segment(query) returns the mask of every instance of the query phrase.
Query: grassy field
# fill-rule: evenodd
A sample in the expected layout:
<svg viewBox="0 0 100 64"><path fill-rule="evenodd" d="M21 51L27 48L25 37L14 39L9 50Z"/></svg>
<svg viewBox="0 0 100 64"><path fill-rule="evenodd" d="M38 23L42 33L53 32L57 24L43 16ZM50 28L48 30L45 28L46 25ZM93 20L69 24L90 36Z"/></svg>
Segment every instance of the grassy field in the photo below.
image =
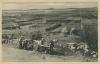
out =
<svg viewBox="0 0 100 64"><path fill-rule="evenodd" d="M11 47L12 46L6 45L4 43L2 50L3 48L3 53L2 58L4 62L10 61L13 62L18 62L16 61L21 62L42 62L40 61L44 62L87 62L86 60L88 59L86 58L85 58L82 56L75 54L71 56L56 55L51 55L38 52L33 50L33 51L24 50ZM96 59L92 59L88 62L92 61L92 62L96 62L98 60Z"/></svg>
<svg viewBox="0 0 100 64"><path fill-rule="evenodd" d="M64 45L67 42L73 42L68 33L68 37L64 37L64 34L62 33L58 33L54 34L53 31L55 32L58 31L63 31L61 30L65 27L67 27L67 28L70 33L71 28L82 29L83 31L83 36L78 36L79 39L74 39L74 41L79 40L77 41L81 41L80 38L82 38L84 42L85 41L88 44L91 49L97 51L98 49L98 20L97 22L98 17L97 12L97 8L75 8L71 9L67 8L69 9L65 8L67 9L45 9L41 10L41 9L34 10L30 9L32 10L27 10L23 12L24 11L18 10L15 11L11 10L7 11L7 10L5 11L4 9L3 14L2 30L2 34L14 34L17 39L18 37L19 39L20 35L24 35L26 39L27 38L30 39L32 35L32 33L35 33L36 31L40 31L44 37L45 39L49 38L49 40L56 39L61 40L62 43L60 44ZM10 50L11 51L16 52L14 56L18 56L18 58L14 60L15 62L15 60L19 61L18 59L22 59L20 61L37 61L33 55L33 52L25 51L16 49L16 51L12 48L8 48L8 51L6 49L6 45L3 49L3 50L5 54L4 55L4 60L5 59L10 60L8 57L10 57L9 55L7 56L6 57L5 55L7 55L7 53L9 53L11 54ZM50 58L50 61L56 60L59 61L70 61L68 60L72 59L72 61L82 61L83 57L74 57L77 59L75 59L72 57L65 57L60 59L55 56L54 59L52 58L48 55L45 55L48 57L49 57L48 59L47 57L47 61L49 61L49 58ZM52 26L57 24L61 24L61 26L60 27L56 27L54 28L56 29L51 29L51 30L47 32L46 29L52 27L50 26L54 27L55 26ZM45 61L45 60L39 58L38 55L36 56L39 61ZM12 27L15 27L18 26L21 28L12 29ZM11 61L14 58L16 58L11 56ZM47 36L47 33L51 33L49 35L51 36ZM31 57L31 59L29 59L26 57ZM21 54L25 53L25 55L24 56ZM76 37L72 36L72 37L73 38L77 38ZM20 54L22 55L20 58ZM26 59L23 60L23 58L24 58ZM9 47L8 45L7 47ZM7 28L9 29L6 29Z"/></svg>

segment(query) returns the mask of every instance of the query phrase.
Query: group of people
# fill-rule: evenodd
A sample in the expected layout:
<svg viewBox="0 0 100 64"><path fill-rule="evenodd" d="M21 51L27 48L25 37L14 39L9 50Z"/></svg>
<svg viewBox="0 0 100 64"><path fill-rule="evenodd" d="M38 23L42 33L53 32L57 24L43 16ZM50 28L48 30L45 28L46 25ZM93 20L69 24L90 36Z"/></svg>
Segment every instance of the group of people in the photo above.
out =
<svg viewBox="0 0 100 64"><path fill-rule="evenodd" d="M26 40L24 36L21 36L19 40L18 41L18 48L21 49L29 50L33 50L33 49L40 52L44 52L52 54L54 50L55 44L55 40L51 40L49 43L49 45L44 38L41 38L41 40L37 40L27 39ZM85 57L90 58L97 58L97 54L98 55L96 51L92 50L85 44L86 45L79 43L75 43L74 45L68 46L68 47L73 53L80 54ZM2 41L2 43L6 43L4 42L7 41L7 44L9 40L7 37L6 39ZM11 40L12 40L14 39L9 39ZM67 52L69 51L64 51ZM67 48L67 47L66 47L66 48Z"/></svg>
<svg viewBox="0 0 100 64"><path fill-rule="evenodd" d="M22 36L21 36L18 43L18 48L22 49L26 49L27 50L28 49L33 50L33 49L37 51L42 52L43 51L44 53L44 51L48 53L52 54L54 46L54 40L51 40L48 44L43 37L42 39L41 37L41 40L38 40L26 39Z"/></svg>
<svg viewBox="0 0 100 64"><path fill-rule="evenodd" d="M11 41L12 43L15 38L14 34L10 34L12 35L2 35L2 43L5 44L10 44Z"/></svg>
<svg viewBox="0 0 100 64"><path fill-rule="evenodd" d="M80 55L85 57L83 58L87 59L85 60L88 61L92 59L97 59L98 55L98 53L94 50L93 50L90 48L89 47L87 44L83 43L77 43L79 44L75 43L77 44L73 44L73 46L70 46L70 48L74 54Z"/></svg>
<svg viewBox="0 0 100 64"><path fill-rule="evenodd" d="M34 44L32 40L30 39L25 39L22 35L18 41L18 46L16 46L20 49L31 50L33 50L33 44Z"/></svg>

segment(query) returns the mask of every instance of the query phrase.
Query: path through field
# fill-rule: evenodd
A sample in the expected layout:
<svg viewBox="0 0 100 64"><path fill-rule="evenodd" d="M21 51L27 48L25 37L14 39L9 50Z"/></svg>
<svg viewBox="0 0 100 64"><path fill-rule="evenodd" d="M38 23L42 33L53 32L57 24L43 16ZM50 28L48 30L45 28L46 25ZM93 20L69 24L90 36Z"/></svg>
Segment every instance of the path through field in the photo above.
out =
<svg viewBox="0 0 100 64"><path fill-rule="evenodd" d="M39 61L37 62L42 61L46 62L51 61L58 61L56 62L61 61L65 62L64 61L70 62L69 61L71 61L72 62L73 60L73 62L76 61L82 61L83 59L83 57L75 56L59 56L55 55L43 54L40 53L35 51L30 51L18 49L9 47L5 47L4 45L3 50L3 61L14 61L12 62L19 61L23 61L23 62L27 61L31 62L29 61ZM45 57L44 58L44 56L45 56Z"/></svg>

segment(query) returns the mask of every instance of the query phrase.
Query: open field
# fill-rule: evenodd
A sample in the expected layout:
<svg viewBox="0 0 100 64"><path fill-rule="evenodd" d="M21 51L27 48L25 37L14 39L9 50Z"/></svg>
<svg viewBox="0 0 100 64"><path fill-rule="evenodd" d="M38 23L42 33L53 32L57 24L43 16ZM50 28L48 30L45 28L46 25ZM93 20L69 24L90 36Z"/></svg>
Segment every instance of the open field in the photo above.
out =
<svg viewBox="0 0 100 64"><path fill-rule="evenodd" d="M3 61L11 61L16 62L17 61L24 62L22 61L26 62L25 61L31 62L29 61L33 61L37 62L35 61L41 62L39 61L48 62L52 62L50 61L55 62L65 62L63 61L71 62L69 61L74 62L78 62L85 61L83 59L85 58L81 56L69 56L55 55L43 54L44 53L37 52L33 50L33 51L22 50L10 47L6 45L3 45ZM45 56L45 59L43 59L43 55Z"/></svg>
<svg viewBox="0 0 100 64"><path fill-rule="evenodd" d="M87 44L91 50L98 52L98 28L97 30L98 24L98 20L97 22L98 17L97 12L97 8L96 7L92 8L74 8L56 9L35 9L23 10L4 10L3 13L2 31L2 35L3 39L5 39L4 36L6 35L11 37L12 33L14 35L14 39L19 39L21 35L25 37L25 39L30 39L33 37L31 36L38 33L38 30L47 43L48 42L51 40L56 39L60 41L59 43L58 43L60 47L60 43L63 48L63 46L67 47L66 43L78 43L83 42ZM13 43L7 44L3 44L3 61L42 61L46 62L53 61L61 62L65 61L70 62L82 62L86 61L87 57L85 59L84 56L79 56L76 54L71 55L73 56L54 55L45 54L40 52L35 51L31 51L19 49L15 46L18 44L11 42ZM77 33L77 34L74 35L72 34L71 33L72 28L76 28L75 29ZM63 30L66 26L66 30L67 34L66 37L63 31ZM97 57L95 60L93 59L90 60L92 61L97 61ZM42 57L45 56L45 58Z"/></svg>

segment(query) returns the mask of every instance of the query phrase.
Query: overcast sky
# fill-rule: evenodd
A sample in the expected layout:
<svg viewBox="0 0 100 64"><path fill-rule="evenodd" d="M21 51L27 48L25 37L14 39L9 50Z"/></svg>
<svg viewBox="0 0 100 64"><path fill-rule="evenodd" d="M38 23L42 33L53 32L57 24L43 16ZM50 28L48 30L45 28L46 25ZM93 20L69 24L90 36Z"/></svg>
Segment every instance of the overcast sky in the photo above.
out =
<svg viewBox="0 0 100 64"><path fill-rule="evenodd" d="M4 3L2 6L4 10L11 10L20 9L24 10L29 9L41 9L54 8L80 8L93 7L97 7L97 3L95 2L96 3L91 2L87 3L83 2L85 3L35 3L29 2L31 3Z"/></svg>

